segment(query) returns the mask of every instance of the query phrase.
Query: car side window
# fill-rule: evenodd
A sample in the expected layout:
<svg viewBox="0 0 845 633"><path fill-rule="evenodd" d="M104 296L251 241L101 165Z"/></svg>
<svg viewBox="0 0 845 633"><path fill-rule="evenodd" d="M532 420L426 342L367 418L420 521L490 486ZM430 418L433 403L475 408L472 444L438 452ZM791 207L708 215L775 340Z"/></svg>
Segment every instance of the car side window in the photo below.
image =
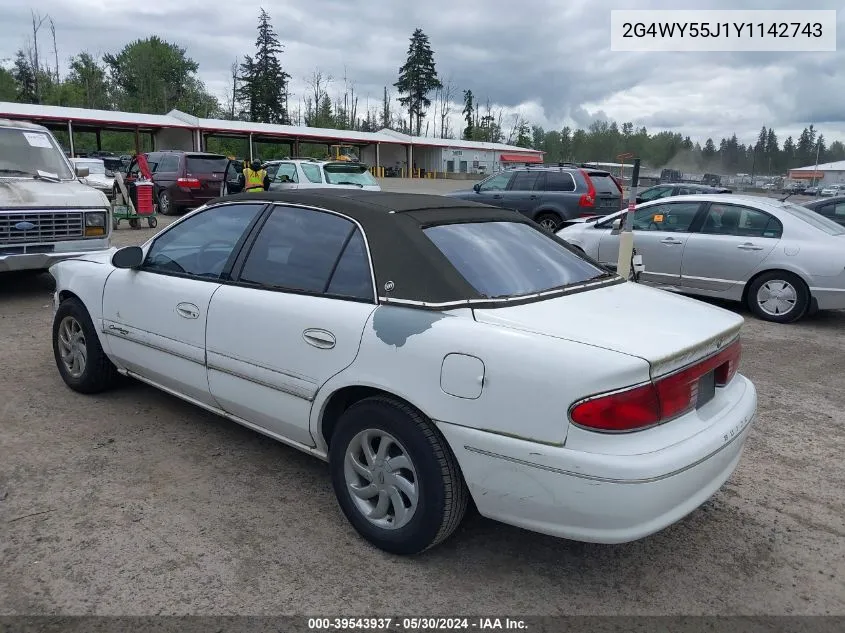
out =
<svg viewBox="0 0 845 633"><path fill-rule="evenodd" d="M634 230L643 231L688 232L700 208L700 203L696 202L688 203L679 202L654 205L635 211L633 225Z"/></svg>
<svg viewBox="0 0 845 633"><path fill-rule="evenodd" d="M480 186L480 191L484 192L491 191L502 191L506 189L510 180L513 175L513 172L502 172L483 182Z"/></svg>
<svg viewBox="0 0 845 633"><path fill-rule="evenodd" d="M576 190L575 182L571 174L567 172L560 172L550 171L546 173L545 190L550 191L571 192Z"/></svg>
<svg viewBox="0 0 845 633"><path fill-rule="evenodd" d="M232 204L213 207L191 216L181 221L155 239L146 256L142 269L151 272L216 280L220 279L224 268L235 248L252 221L263 208L264 204Z"/></svg>
<svg viewBox="0 0 845 633"><path fill-rule="evenodd" d="M174 172L178 171L179 163L179 157L175 155L169 155L162 158L157 167L156 172Z"/></svg>
<svg viewBox="0 0 845 633"><path fill-rule="evenodd" d="M655 187L647 191L642 192L640 198L644 201L649 201L664 197L666 197L671 194L672 187L663 186L665 187Z"/></svg>
<svg viewBox="0 0 845 633"><path fill-rule="evenodd" d="M277 205L261 229L245 261L239 280L246 283L268 288L322 294L326 293L347 297L372 300L372 278L362 239L355 224L345 218L326 212Z"/></svg>
<svg viewBox="0 0 845 633"><path fill-rule="evenodd" d="M534 190L542 173L535 171L522 171L516 173L510 188L511 191L530 191Z"/></svg>
<svg viewBox="0 0 845 633"><path fill-rule="evenodd" d="M128 171L128 175L133 176L133 177L138 175L140 171L140 167L138 162L137 161L133 161Z"/></svg>
<svg viewBox="0 0 845 633"><path fill-rule="evenodd" d="M300 165L302 170L309 182L313 183L322 184L322 180L320 167L317 165L304 163Z"/></svg>
<svg viewBox="0 0 845 633"><path fill-rule="evenodd" d="M295 163L282 163L278 165L274 180L277 182L282 182L297 183L299 181Z"/></svg>
<svg viewBox="0 0 845 633"><path fill-rule="evenodd" d="M833 212L829 215L834 219L839 220L845 220L845 201L834 204Z"/></svg>
<svg viewBox="0 0 845 633"><path fill-rule="evenodd" d="M707 234L749 237L781 238L783 229L782 224L774 217L762 211L755 209L738 205L712 204L700 232Z"/></svg>

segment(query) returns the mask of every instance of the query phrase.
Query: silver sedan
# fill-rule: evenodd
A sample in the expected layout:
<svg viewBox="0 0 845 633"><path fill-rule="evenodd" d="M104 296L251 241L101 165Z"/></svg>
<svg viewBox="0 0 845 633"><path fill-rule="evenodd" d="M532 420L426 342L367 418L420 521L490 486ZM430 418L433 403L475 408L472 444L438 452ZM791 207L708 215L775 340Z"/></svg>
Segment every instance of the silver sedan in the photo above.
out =
<svg viewBox="0 0 845 633"><path fill-rule="evenodd" d="M763 197L717 194L666 197L636 206L633 218L635 248L642 257L645 269L640 278L642 282L682 293L745 302L753 313L768 321L789 323L819 309L845 309L845 227L796 204ZM619 222L626 210L611 215L579 221L559 231L558 236L605 265L616 265L619 242Z"/></svg>

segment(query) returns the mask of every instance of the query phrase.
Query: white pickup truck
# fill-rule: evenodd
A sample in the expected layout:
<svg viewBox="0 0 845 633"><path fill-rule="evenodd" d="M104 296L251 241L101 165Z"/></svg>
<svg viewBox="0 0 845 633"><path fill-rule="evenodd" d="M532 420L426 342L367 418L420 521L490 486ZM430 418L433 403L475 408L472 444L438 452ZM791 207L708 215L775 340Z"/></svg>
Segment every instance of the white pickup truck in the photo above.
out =
<svg viewBox="0 0 845 633"><path fill-rule="evenodd" d="M110 248L111 223L109 202L105 194L79 181L88 174L86 168L74 169L53 136L45 127L30 123L0 119L0 272L30 270L47 270L55 261Z"/></svg>

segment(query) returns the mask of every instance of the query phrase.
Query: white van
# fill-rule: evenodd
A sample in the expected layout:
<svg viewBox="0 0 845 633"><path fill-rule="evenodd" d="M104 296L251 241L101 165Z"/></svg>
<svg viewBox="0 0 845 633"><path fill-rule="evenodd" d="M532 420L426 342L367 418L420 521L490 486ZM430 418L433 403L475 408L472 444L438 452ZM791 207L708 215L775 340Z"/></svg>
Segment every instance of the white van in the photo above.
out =
<svg viewBox="0 0 845 633"><path fill-rule="evenodd" d="M85 167L74 168L64 154L53 136L45 127L31 123L0 119L0 272L28 270L46 270L56 261L110 248L111 223L109 202L105 194L79 181L89 175Z"/></svg>

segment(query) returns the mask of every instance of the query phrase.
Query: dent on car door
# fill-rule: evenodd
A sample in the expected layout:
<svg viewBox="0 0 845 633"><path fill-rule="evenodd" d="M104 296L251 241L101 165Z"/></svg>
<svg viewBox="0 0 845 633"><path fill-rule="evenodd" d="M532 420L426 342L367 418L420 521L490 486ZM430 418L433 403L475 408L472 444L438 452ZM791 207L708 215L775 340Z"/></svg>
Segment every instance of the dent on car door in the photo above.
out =
<svg viewBox="0 0 845 633"><path fill-rule="evenodd" d="M213 207L181 221L159 235L149 248L143 266L138 269L118 269L110 274L104 289L102 327L111 356L117 365L159 385L207 404L213 404L209 392L205 366L205 345L207 310L212 296L220 286L219 282L250 225L263 207L258 204L237 204Z"/></svg>
<svg viewBox="0 0 845 633"><path fill-rule="evenodd" d="M780 241L783 229L782 225L777 218L757 209L735 204L711 203L708 208L700 231L692 235L684 251L682 267L682 286L718 293L739 290Z"/></svg>
<svg viewBox="0 0 845 633"><path fill-rule="evenodd" d="M642 281L666 285L676 285L680 279L683 253L692 227L701 207L699 202L668 202L637 209L633 218L634 246L642 257L645 270L641 276ZM602 238L600 245L600 261L616 263L618 256L619 240L618 235L608 234Z"/></svg>
<svg viewBox="0 0 845 633"><path fill-rule="evenodd" d="M222 286L211 300L207 329L208 381L212 395L225 411L276 436L308 447L315 444L309 430L311 405L320 387L330 378L350 365L355 359L366 322L376 307L372 272L363 237L356 224L333 213L276 205L237 265L237 283Z"/></svg>

